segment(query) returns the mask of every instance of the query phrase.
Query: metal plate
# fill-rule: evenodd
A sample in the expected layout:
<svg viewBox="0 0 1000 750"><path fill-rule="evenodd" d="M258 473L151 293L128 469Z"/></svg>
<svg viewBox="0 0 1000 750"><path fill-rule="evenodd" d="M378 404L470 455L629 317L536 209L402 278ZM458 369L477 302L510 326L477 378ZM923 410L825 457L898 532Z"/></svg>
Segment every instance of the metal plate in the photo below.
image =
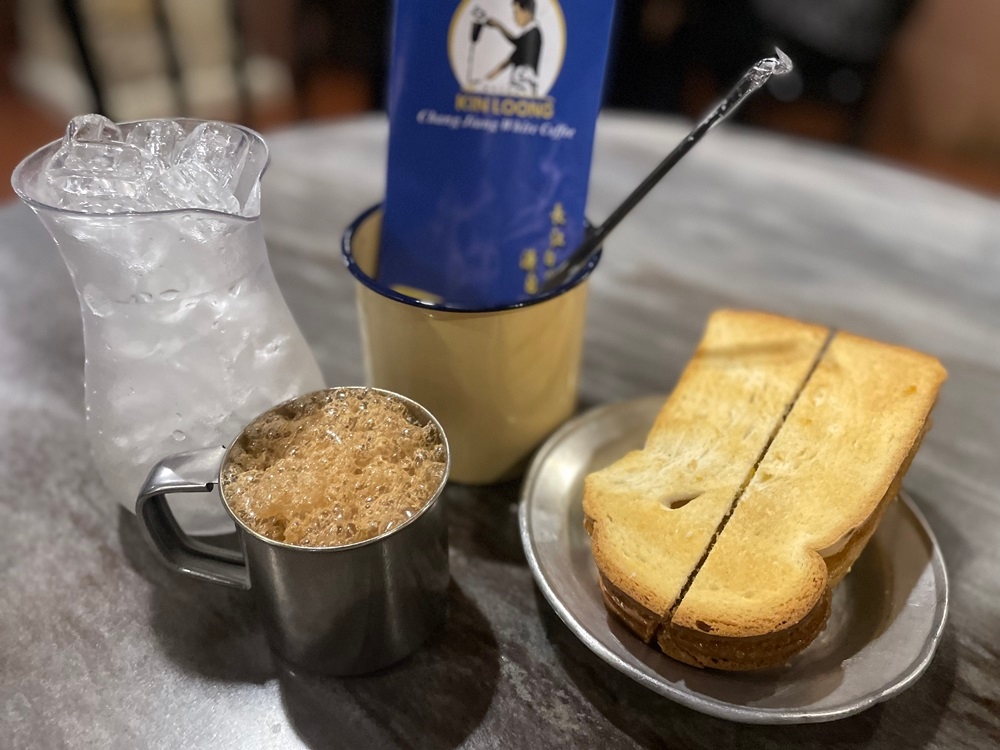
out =
<svg viewBox="0 0 1000 750"><path fill-rule="evenodd" d="M605 611L599 592L597 574L583 526L582 487L585 476L641 446L665 397L659 396L597 408L567 423L538 451L525 482L520 509L520 531L527 558L539 587L560 617L583 643L607 663L663 696L703 713L744 723L783 724L830 721L855 714L895 695L912 685L928 666L941 635L947 615L948 584L943 560L933 535L924 518L905 494L890 506L868 546L844 581L835 589L828 626L808 648L783 667L746 673L730 673L693 668L671 659L641 641Z"/></svg>

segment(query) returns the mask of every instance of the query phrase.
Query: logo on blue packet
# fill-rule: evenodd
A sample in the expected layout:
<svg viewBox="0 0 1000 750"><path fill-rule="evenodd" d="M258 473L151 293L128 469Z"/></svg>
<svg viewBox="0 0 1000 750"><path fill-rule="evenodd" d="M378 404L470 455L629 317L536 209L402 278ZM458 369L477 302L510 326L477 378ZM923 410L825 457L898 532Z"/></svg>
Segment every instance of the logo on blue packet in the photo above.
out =
<svg viewBox="0 0 1000 750"><path fill-rule="evenodd" d="M563 10L557 0L463 0L453 11L419 0L397 0L389 99L390 130L389 163L378 279L397 288L417 289L460 307L488 307L521 301L536 293L547 271L557 265L583 238L583 218L596 118L598 113L613 6L612 0L597 0Z"/></svg>

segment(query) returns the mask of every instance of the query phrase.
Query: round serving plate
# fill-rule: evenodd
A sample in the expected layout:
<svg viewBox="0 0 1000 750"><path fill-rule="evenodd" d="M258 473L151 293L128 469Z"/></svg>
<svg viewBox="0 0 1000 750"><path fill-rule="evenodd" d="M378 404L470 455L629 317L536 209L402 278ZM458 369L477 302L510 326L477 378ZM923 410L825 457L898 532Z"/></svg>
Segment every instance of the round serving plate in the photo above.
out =
<svg viewBox="0 0 1000 750"><path fill-rule="evenodd" d="M641 641L604 609L586 532L583 526L582 491L585 475L608 465L629 451L641 448L665 397L657 396L597 408L568 422L545 443L535 457L524 484L520 509L520 532L529 564L543 595L574 634L601 659L653 691L700 712L744 723L779 724L822 722L853 715L895 695L912 685L928 666L943 631L947 613L948 585L944 563L930 527L905 492L890 506L867 547L843 582L835 588L828 626L807 649L780 668L741 673L697 669L671 659Z"/></svg>

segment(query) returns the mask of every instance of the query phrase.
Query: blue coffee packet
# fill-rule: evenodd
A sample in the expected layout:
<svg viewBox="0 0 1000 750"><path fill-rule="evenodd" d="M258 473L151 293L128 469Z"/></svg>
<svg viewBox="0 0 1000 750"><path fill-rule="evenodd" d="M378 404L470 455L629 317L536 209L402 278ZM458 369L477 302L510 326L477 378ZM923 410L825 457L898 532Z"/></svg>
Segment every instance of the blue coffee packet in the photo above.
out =
<svg viewBox="0 0 1000 750"><path fill-rule="evenodd" d="M564 9L557 0L463 0L459 2L396 0L389 96L390 135L387 183L378 274L381 284L458 307L481 308L516 303L537 294L546 272L559 264L584 238L584 217L596 119L599 112L614 4L612 0L567 3Z"/></svg>

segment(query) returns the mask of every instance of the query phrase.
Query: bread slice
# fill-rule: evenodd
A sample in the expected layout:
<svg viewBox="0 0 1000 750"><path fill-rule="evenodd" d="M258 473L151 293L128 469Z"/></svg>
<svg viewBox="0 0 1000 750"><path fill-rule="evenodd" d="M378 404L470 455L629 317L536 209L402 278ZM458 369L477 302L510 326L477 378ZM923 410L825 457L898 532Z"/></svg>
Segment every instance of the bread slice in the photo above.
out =
<svg viewBox="0 0 1000 750"><path fill-rule="evenodd" d="M869 539L889 502L896 497L903 477L925 433L928 416L947 373L934 357L844 333L836 334L767 451L667 625L659 630L658 643L665 652L691 664L726 669L746 669L780 664L810 643L825 623L832 587L844 576Z"/></svg>
<svg viewBox="0 0 1000 750"><path fill-rule="evenodd" d="M722 310L711 315L701 343L658 416L642 450L632 452L608 468L587 476L584 491L584 512L606 606L644 640L650 641L670 613L761 455L778 430L828 340L828 329L762 313Z"/></svg>

